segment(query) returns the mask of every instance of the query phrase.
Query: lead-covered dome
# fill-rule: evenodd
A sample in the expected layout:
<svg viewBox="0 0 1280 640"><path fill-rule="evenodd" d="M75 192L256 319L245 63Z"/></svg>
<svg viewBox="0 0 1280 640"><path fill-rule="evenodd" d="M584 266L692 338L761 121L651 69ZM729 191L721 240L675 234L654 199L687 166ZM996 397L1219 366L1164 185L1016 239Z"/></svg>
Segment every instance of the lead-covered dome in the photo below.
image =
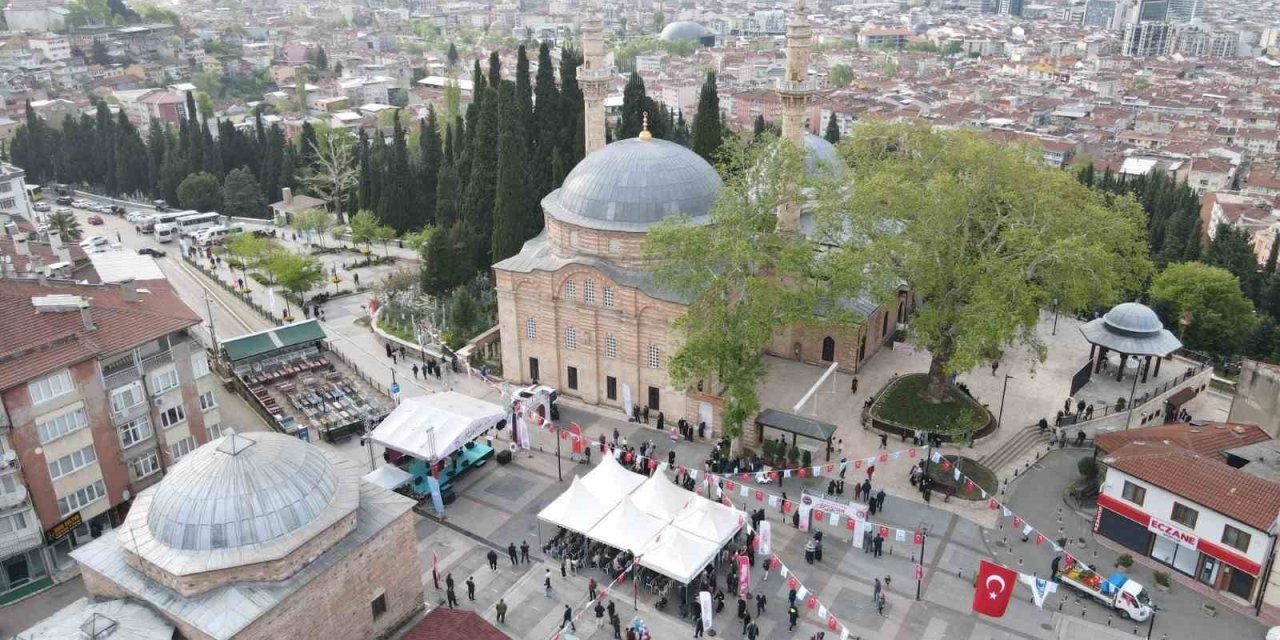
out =
<svg viewBox="0 0 1280 640"><path fill-rule="evenodd" d="M1156 313L1145 305L1133 301L1116 305L1101 318L1097 318L1081 326L1080 331L1090 343L1125 355L1166 357L1182 347L1180 340L1164 327Z"/></svg>
<svg viewBox="0 0 1280 640"><path fill-rule="evenodd" d="M679 21L667 24L662 31L660 35L660 39L666 41L682 41L697 42L706 34L706 30L700 25L693 22Z"/></svg>
<svg viewBox="0 0 1280 640"><path fill-rule="evenodd" d="M593 229L640 232L669 216L685 215L697 222L708 222L712 207L723 183L713 167L695 153L678 144L658 139L633 138L614 142L587 156L568 174L561 187L542 200L548 214L564 222Z"/></svg>
<svg viewBox="0 0 1280 640"><path fill-rule="evenodd" d="M818 176L828 173L835 177L839 177L843 171L843 163L834 145L824 138L806 132L804 139L806 170L810 176Z"/></svg>
<svg viewBox="0 0 1280 640"><path fill-rule="evenodd" d="M1148 335L1158 333L1164 328L1156 313L1150 308L1145 305L1134 302L1127 302L1116 305L1102 317L1107 326L1113 330L1134 335Z"/></svg>
<svg viewBox="0 0 1280 640"><path fill-rule="evenodd" d="M359 499L359 470L308 443L284 434L264 432L247 435L229 435L199 447L173 466L158 484L138 496L119 539L125 548L171 575L186 575L283 560L314 539L336 540L354 528ZM321 551L331 543L318 543Z"/></svg>

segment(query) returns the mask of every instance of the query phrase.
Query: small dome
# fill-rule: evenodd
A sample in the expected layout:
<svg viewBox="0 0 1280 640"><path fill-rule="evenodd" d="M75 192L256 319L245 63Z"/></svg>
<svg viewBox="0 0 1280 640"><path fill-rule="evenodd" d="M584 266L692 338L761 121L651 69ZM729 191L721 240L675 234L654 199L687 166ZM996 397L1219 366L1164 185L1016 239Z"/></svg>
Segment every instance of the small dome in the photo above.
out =
<svg viewBox="0 0 1280 640"><path fill-rule="evenodd" d="M1113 330L1134 335L1147 335L1159 333L1164 327L1154 311L1145 305L1134 302L1127 302L1115 306L1103 316L1103 320L1108 327Z"/></svg>
<svg viewBox="0 0 1280 640"><path fill-rule="evenodd" d="M685 21L668 23L660 34L660 39L666 41L689 41L694 42L698 41L705 35L706 31L700 24Z"/></svg>
<svg viewBox="0 0 1280 640"><path fill-rule="evenodd" d="M669 216L684 215L694 219L707 218L723 183L715 169L697 154L678 144L659 139L632 138L611 143L601 150L587 155L567 176L562 186L544 199L543 205L549 214L567 223L601 230L641 231Z"/></svg>
<svg viewBox="0 0 1280 640"><path fill-rule="evenodd" d="M837 177L843 172L843 163L834 145L822 137L806 133L804 138L806 170L810 176L815 176L824 171L830 171Z"/></svg>
<svg viewBox="0 0 1280 640"><path fill-rule="evenodd" d="M243 547L255 547L287 538L291 534L329 515L333 521L349 513L351 485L342 481L330 460L315 446L284 434L256 433L251 436L230 435L200 447L183 458L156 487L145 524L156 541L172 550L206 551Z"/></svg>

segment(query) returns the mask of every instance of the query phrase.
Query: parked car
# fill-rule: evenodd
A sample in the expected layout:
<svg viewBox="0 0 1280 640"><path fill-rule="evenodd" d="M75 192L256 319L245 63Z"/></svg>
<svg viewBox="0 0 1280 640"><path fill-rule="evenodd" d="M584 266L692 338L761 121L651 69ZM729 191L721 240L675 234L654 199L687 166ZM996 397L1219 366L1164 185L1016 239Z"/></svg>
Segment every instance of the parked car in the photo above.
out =
<svg viewBox="0 0 1280 640"><path fill-rule="evenodd" d="M60 196L56 198L55 203L59 205L65 206L69 206L73 204L73 199L69 196Z"/></svg>
<svg viewBox="0 0 1280 640"><path fill-rule="evenodd" d="M110 243L106 237L100 235L96 235L83 239L79 244L79 246L86 249L93 247L104 246Z"/></svg>
<svg viewBox="0 0 1280 640"><path fill-rule="evenodd" d="M72 209L68 207L60 207L54 211L57 214L72 214Z"/></svg>
<svg viewBox="0 0 1280 640"><path fill-rule="evenodd" d="M46 212L50 211L50 204L43 202L38 202L33 205L33 210L40 212Z"/></svg>
<svg viewBox="0 0 1280 640"><path fill-rule="evenodd" d="M137 222L147 215L137 210L133 211L129 211L126 215L126 220L132 223Z"/></svg>
<svg viewBox="0 0 1280 640"><path fill-rule="evenodd" d="M93 225L101 225L104 223L103 218L99 215L96 214L88 216L87 220L88 224Z"/></svg>
<svg viewBox="0 0 1280 640"><path fill-rule="evenodd" d="M162 250L148 247L138 249L138 254L145 255L157 258L164 257L166 254L166 252Z"/></svg>
<svg viewBox="0 0 1280 640"><path fill-rule="evenodd" d="M125 207L118 205L111 205L107 208L109 212L114 215L125 215Z"/></svg>

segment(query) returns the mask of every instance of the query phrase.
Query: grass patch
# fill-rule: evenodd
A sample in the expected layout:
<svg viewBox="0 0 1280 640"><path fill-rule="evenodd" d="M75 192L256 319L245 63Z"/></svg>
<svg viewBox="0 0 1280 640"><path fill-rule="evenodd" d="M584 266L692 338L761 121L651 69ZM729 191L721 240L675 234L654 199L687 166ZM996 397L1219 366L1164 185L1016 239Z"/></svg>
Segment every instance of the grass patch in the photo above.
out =
<svg viewBox="0 0 1280 640"><path fill-rule="evenodd" d="M968 500L981 500L981 490L985 490L990 495L995 494L999 486L998 479L992 471L976 461L966 457L953 455L947 455L942 457L952 465L952 470L944 470L941 464L929 463L929 474L936 484L956 488L956 497ZM972 491L966 491L964 479L967 475L976 485ZM957 481L954 476L954 470L957 466L963 475L961 480Z"/></svg>
<svg viewBox="0 0 1280 640"><path fill-rule="evenodd" d="M928 382L928 374L914 374L901 377L877 399L871 410L874 418L912 429L956 435L975 432L986 424L988 417L984 408L975 400L956 387L952 387L945 401L941 403L934 403L924 400L924 392Z"/></svg>

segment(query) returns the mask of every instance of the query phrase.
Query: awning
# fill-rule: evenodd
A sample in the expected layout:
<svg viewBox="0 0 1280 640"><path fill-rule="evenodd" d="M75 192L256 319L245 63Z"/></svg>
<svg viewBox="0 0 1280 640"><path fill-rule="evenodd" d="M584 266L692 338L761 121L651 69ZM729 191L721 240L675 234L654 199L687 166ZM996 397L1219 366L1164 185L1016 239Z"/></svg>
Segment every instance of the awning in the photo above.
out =
<svg viewBox="0 0 1280 640"><path fill-rule="evenodd" d="M291 324L223 341L221 345L229 361L233 364L246 359L264 355L276 350L325 340L326 335L316 319L308 319Z"/></svg>
<svg viewBox="0 0 1280 640"><path fill-rule="evenodd" d="M499 405L451 391L404 399L368 436L372 441L392 450L432 463L445 459L455 451L507 419L507 412Z"/></svg>
<svg viewBox="0 0 1280 640"><path fill-rule="evenodd" d="M408 483L413 479L413 475L393 465L386 465L375 470L363 476L363 480L388 490L394 490Z"/></svg>
<svg viewBox="0 0 1280 640"><path fill-rule="evenodd" d="M1166 401L1169 405L1176 409L1180 407L1190 400L1195 397L1196 393L1195 389L1191 387L1184 387L1168 397Z"/></svg>
<svg viewBox="0 0 1280 640"><path fill-rule="evenodd" d="M798 415L767 408L757 416L755 422L759 425L776 429L799 436L826 442L832 438L836 430L835 425Z"/></svg>
<svg viewBox="0 0 1280 640"><path fill-rule="evenodd" d="M672 527L667 527L659 535L639 557L639 564L681 583L688 584L713 560L721 547L713 542Z"/></svg>

